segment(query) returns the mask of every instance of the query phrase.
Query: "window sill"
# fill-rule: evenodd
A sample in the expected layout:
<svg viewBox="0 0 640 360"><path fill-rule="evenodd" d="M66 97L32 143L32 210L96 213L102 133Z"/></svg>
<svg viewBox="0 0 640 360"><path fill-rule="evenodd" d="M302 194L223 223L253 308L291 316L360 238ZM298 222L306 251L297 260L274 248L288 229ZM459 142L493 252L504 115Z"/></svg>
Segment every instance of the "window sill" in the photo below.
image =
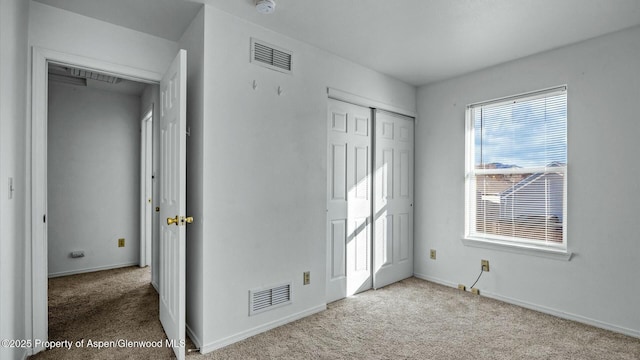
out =
<svg viewBox="0 0 640 360"><path fill-rule="evenodd" d="M467 246L509 252L527 255L537 256L559 260L570 261L572 253L564 249L558 249L545 247L541 247L533 245L509 243L494 240L473 238L463 238L462 241L465 246Z"/></svg>

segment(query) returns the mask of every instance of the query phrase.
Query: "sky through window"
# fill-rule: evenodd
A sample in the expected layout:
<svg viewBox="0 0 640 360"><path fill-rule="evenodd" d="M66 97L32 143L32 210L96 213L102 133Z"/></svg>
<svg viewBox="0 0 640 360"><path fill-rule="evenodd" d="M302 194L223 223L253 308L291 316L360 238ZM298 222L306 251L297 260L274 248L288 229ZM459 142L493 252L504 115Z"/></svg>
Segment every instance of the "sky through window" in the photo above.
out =
<svg viewBox="0 0 640 360"><path fill-rule="evenodd" d="M567 117L566 92L561 94L543 98L485 106L473 112L475 132L475 162L476 168L490 167L542 167L557 163L566 164L567 160L566 121Z"/></svg>

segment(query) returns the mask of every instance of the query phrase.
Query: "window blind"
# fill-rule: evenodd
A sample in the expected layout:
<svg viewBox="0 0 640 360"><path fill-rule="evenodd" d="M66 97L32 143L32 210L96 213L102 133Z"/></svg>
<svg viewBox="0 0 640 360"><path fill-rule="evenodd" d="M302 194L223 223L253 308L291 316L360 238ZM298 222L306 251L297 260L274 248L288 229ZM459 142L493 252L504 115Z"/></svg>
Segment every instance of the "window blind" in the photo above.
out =
<svg viewBox="0 0 640 360"><path fill-rule="evenodd" d="M521 242L554 247L566 247L565 239L566 227L567 111L567 89L563 87L468 106L467 120L467 152L466 235L473 238L486 239L510 242Z"/></svg>

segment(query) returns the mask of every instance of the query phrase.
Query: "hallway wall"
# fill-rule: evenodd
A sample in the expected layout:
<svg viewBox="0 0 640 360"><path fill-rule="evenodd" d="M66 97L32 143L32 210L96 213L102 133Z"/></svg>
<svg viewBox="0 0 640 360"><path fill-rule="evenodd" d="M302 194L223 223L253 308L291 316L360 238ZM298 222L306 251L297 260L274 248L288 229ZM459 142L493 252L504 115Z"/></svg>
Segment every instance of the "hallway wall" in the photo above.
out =
<svg viewBox="0 0 640 360"><path fill-rule="evenodd" d="M404 109L409 113L415 113L415 88L411 86L309 45L287 37L205 5L203 11L181 42L192 55L204 51L202 62L192 59L189 78L201 79L202 83L190 84L189 91L188 119L191 130L189 141L189 196L200 197L198 203L188 205L201 224L188 230L188 247L196 251L197 259L190 258L190 268L199 271L195 286L188 287L189 309L188 314L190 333L203 352L208 352L255 334L322 310L326 307L326 271L327 111L329 87ZM249 62L250 42L252 37L293 52L293 71L286 75ZM293 300L291 304L249 317L248 290L291 282ZM311 284L302 285L303 271L311 271Z"/></svg>
<svg viewBox="0 0 640 360"><path fill-rule="evenodd" d="M140 235L140 97L136 96L53 82L49 82L48 161L48 264L49 277L139 264ZM85 257L71 259L70 252L84 250ZM125 247L118 247L118 238L125 238Z"/></svg>
<svg viewBox="0 0 640 360"><path fill-rule="evenodd" d="M25 230L26 221L24 216L27 193L25 174L27 159L25 152L27 109L28 99L26 85L28 57L27 32L29 2L21 0L1 0L0 5L0 289L0 339L22 339L26 337L27 323L25 319L27 308L25 304ZM0 347L0 359L22 358L26 353L26 349L18 348ZM13 180L13 193L9 191L9 179Z"/></svg>

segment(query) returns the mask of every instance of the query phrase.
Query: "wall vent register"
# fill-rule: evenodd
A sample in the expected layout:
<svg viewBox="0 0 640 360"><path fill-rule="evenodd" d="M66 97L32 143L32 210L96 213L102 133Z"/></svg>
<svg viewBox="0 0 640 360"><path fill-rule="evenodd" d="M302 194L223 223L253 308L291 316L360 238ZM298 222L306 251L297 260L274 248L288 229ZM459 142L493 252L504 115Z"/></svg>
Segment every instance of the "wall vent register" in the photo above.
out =
<svg viewBox="0 0 640 360"><path fill-rule="evenodd" d="M292 303L291 296L291 283L284 283L276 286L251 290L249 292L250 303L249 306L249 316L253 315L282 306Z"/></svg>
<svg viewBox="0 0 640 360"><path fill-rule="evenodd" d="M291 73L292 69L292 52L266 43L262 41L251 38L251 62L255 64L260 65L273 70L285 73Z"/></svg>

